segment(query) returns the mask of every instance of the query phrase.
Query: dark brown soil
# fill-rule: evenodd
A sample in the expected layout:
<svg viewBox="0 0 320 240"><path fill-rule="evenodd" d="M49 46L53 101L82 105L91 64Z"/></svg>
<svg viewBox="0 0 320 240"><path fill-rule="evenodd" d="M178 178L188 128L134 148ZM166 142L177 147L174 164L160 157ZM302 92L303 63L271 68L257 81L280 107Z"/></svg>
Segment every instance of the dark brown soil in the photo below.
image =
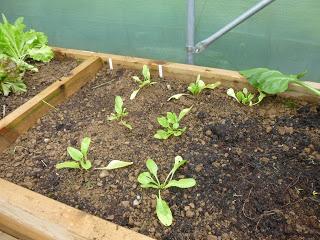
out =
<svg viewBox="0 0 320 240"><path fill-rule="evenodd" d="M64 76L68 76L71 70L75 68L79 63L76 59L64 56L56 55L54 59L48 63L36 62L31 63L38 68L39 72L34 72L28 71L24 76L24 81L27 86L27 92L21 93L11 94L7 97L0 94L0 111L1 109L0 119L4 117L3 114L3 106L5 106L5 115L9 114L9 113L17 108L37 94L48 86L52 83Z"/></svg>
<svg viewBox="0 0 320 240"><path fill-rule="evenodd" d="M206 91L198 97L185 97L175 102L166 102L167 98L176 93L185 92L186 86L167 80L159 80L158 84L142 90L133 102L128 99L135 86L131 78L134 73L123 70L111 73L104 69L97 77L69 101L43 118L36 127L18 139L16 143L0 157L0 176L13 182L85 211L155 238L168 240L205 239L211 240L218 239L278 239L320 239L320 200L318 195L313 196L313 191L320 193L320 106L270 96L260 105L252 108L238 104L226 95L226 89L220 88L213 91ZM174 216L173 226L166 228L159 223L155 214L155 190L141 189L136 179L139 173L146 170L145 164L146 158L153 158L160 167L160 175L162 180L170 169L176 155L181 155L190 162L178 172L177 176L194 177L197 181L197 186L190 189L171 189L163 192L163 198L169 202ZM55 164L69 159L66 152L66 146L78 146L83 136L90 136L92 140L90 156L95 167L106 166L111 159L117 159L135 162L131 167L112 171L55 170ZM187 132L180 137L162 141L152 138L159 126L155 118L169 111L177 112L193 105L192 112L183 119L182 126L188 126ZM107 116L113 111L115 95L121 95L125 100L125 105L130 115L125 119L135 127L131 131L115 122L106 121ZM92 88L108 81L111 83L98 88Z"/></svg>

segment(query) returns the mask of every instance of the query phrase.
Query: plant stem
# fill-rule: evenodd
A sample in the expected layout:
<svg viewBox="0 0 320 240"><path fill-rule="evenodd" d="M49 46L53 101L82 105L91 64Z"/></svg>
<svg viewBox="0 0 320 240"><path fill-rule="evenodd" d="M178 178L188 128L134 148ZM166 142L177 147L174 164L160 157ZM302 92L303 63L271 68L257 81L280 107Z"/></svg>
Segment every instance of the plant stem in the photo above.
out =
<svg viewBox="0 0 320 240"><path fill-rule="evenodd" d="M307 89L313 93L318 96L320 96L320 90L318 90L314 88L306 83L303 83L305 82L298 80L294 80L296 81L291 81L294 83L303 87Z"/></svg>

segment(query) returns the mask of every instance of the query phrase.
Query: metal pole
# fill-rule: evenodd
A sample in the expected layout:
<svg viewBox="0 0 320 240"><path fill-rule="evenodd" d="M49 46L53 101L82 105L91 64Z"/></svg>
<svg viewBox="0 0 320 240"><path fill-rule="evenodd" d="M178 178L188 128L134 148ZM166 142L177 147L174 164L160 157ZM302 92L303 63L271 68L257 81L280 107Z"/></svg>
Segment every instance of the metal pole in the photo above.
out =
<svg viewBox="0 0 320 240"><path fill-rule="evenodd" d="M187 41L186 46L187 56L187 60L186 60L188 64L193 64L194 62L194 54L195 34L195 0L188 0L187 13Z"/></svg>
<svg viewBox="0 0 320 240"><path fill-rule="evenodd" d="M235 19L231 22L206 39L196 44L194 51L195 53L199 53L203 51L205 49L212 43L231 30L261 10L276 0L262 0L254 6Z"/></svg>

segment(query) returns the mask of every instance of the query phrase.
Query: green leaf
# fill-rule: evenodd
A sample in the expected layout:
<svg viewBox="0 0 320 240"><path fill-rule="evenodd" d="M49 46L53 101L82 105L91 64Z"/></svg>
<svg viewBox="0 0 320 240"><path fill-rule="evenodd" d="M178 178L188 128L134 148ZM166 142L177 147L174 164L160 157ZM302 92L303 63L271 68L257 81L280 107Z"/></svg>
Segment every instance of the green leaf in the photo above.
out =
<svg viewBox="0 0 320 240"><path fill-rule="evenodd" d="M172 125L173 129L178 129L179 127L179 123L177 122Z"/></svg>
<svg viewBox="0 0 320 240"><path fill-rule="evenodd" d="M170 226L172 224L173 218L172 213L168 205L165 201L160 198L162 197L157 197L156 209L156 213L158 218L162 224L166 226Z"/></svg>
<svg viewBox="0 0 320 240"><path fill-rule="evenodd" d="M96 168L94 169L105 170L111 170L115 169L122 168L129 166L133 164L133 162L129 162L117 160L113 160L105 167L100 168Z"/></svg>
<svg viewBox="0 0 320 240"><path fill-rule="evenodd" d="M130 96L130 100L133 100L136 96L140 90L140 88L138 89L133 91L131 95Z"/></svg>
<svg viewBox="0 0 320 240"><path fill-rule="evenodd" d="M91 140L89 137L86 137L82 139L81 146L81 153L84 155L82 156L87 156L87 155L89 148Z"/></svg>
<svg viewBox="0 0 320 240"><path fill-rule="evenodd" d="M206 85L205 88L213 90L214 89L220 85L221 85L221 82L217 82L215 83Z"/></svg>
<svg viewBox="0 0 320 240"><path fill-rule="evenodd" d="M138 179L137 179L140 184L143 185L153 184L158 185L157 183L152 177L150 173L151 172L143 172L139 174Z"/></svg>
<svg viewBox="0 0 320 240"><path fill-rule="evenodd" d="M77 169L75 168L80 168L80 166L78 162L72 161L67 161L65 162L56 164L56 169L70 168Z"/></svg>
<svg viewBox="0 0 320 240"><path fill-rule="evenodd" d="M182 129L181 129L174 131L173 134L175 137L181 136L183 134L184 130Z"/></svg>
<svg viewBox="0 0 320 240"><path fill-rule="evenodd" d="M85 161L80 161L80 164L83 169L88 170L92 167L92 165L91 161L87 160Z"/></svg>
<svg viewBox="0 0 320 240"><path fill-rule="evenodd" d="M121 125L122 124L126 127L131 130L133 129L131 125L125 121L120 121Z"/></svg>
<svg viewBox="0 0 320 240"><path fill-rule="evenodd" d="M230 88L227 90L227 95L231 97L232 97L238 101L236 102L240 102L237 97L234 91L234 89Z"/></svg>
<svg viewBox="0 0 320 240"><path fill-rule="evenodd" d="M192 106L189 108L183 109L180 113L178 119L179 122L185 115L189 113L192 108Z"/></svg>
<svg viewBox="0 0 320 240"><path fill-rule="evenodd" d="M144 188L150 188L159 189L159 186L155 185L157 184L150 183L148 184L142 184L141 187Z"/></svg>
<svg viewBox="0 0 320 240"><path fill-rule="evenodd" d="M120 96L116 96L115 99L115 109L114 109L117 114L122 114L123 110L122 107L123 109L123 101L121 97Z"/></svg>
<svg viewBox="0 0 320 240"><path fill-rule="evenodd" d="M84 156L83 155L79 150L72 147L68 147L67 150L68 154L72 157L71 158L77 161L81 161L82 160Z"/></svg>
<svg viewBox="0 0 320 240"><path fill-rule="evenodd" d="M192 187L196 185L196 181L192 178L184 178L186 179L174 180L169 181L165 187L166 188L174 187L183 188L188 188Z"/></svg>
<svg viewBox="0 0 320 240"><path fill-rule="evenodd" d="M171 169L172 173L173 174L183 165L188 161L186 160L185 160L180 156L179 155L175 157L175 161L172 171Z"/></svg>
<svg viewBox="0 0 320 240"><path fill-rule="evenodd" d="M156 163L151 159L149 159L146 161L146 165L150 173L157 179L157 175L158 167Z"/></svg>
<svg viewBox="0 0 320 240"><path fill-rule="evenodd" d="M169 122L168 122L166 117L158 117L157 120L160 125L165 128L168 128L169 126Z"/></svg>
<svg viewBox="0 0 320 240"><path fill-rule="evenodd" d="M163 130L157 130L157 132L154 136L154 138L164 140L168 139L171 135L171 134Z"/></svg>
<svg viewBox="0 0 320 240"><path fill-rule="evenodd" d="M171 112L167 112L167 119L168 123L171 123L172 124L177 122L178 120L177 115L175 113Z"/></svg>
<svg viewBox="0 0 320 240"><path fill-rule="evenodd" d="M147 65L143 65L142 73L145 79L146 80L150 80L150 73L149 69Z"/></svg>
<svg viewBox="0 0 320 240"><path fill-rule="evenodd" d="M140 85L142 82L139 77L135 76L131 77L135 80L134 81L138 82Z"/></svg>
<svg viewBox="0 0 320 240"><path fill-rule="evenodd" d="M189 95L190 94L179 93L181 94L177 94L173 95L166 100L169 101L173 99L179 100L177 99L179 99L183 96Z"/></svg>
<svg viewBox="0 0 320 240"><path fill-rule="evenodd" d="M40 48L34 48L29 50L28 53L31 58L37 61L48 62L52 59L54 55L53 52L51 48L47 46L43 46Z"/></svg>

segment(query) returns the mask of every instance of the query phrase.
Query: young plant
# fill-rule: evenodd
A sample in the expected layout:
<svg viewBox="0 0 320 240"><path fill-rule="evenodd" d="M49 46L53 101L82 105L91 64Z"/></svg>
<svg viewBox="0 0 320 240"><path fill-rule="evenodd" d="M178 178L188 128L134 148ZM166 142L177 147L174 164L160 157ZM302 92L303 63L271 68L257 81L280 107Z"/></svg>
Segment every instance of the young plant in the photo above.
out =
<svg viewBox="0 0 320 240"><path fill-rule="evenodd" d="M157 82L152 82L150 76L151 76L150 73L149 69L147 65L144 65L142 70L143 80L142 80L137 76L133 76L134 81L138 83L139 84L139 88L138 89L133 91L130 97L131 100L133 100L141 89L147 86L150 86L156 83Z"/></svg>
<svg viewBox="0 0 320 240"><path fill-rule="evenodd" d="M112 113L107 119L110 121L115 121L113 120L119 121L119 123L123 125L131 130L132 130L132 126L130 124L123 120L124 117L128 115L128 112L126 112L126 108L123 108L123 101L121 97L120 96L116 96L115 99L115 105L114 109L115 113Z"/></svg>
<svg viewBox="0 0 320 240"><path fill-rule="evenodd" d="M5 55L1 54L0 55L0 91L4 96L8 96L10 92L15 92L13 93L22 92L26 92L26 86L22 80L22 75L16 65L12 60Z"/></svg>
<svg viewBox="0 0 320 240"><path fill-rule="evenodd" d="M140 173L138 177L138 181L141 185L142 188L151 188L158 189L158 193L156 205L156 213L158 218L162 224L166 226L170 226L173 220L172 213L169 206L166 201L163 200L161 196L161 191L168 188L173 187L184 188L188 188L192 187L196 185L196 181L192 178L186 178L177 180L173 180L173 176L178 169L187 162L180 156L176 156L175 161L173 167L167 176L163 183L160 182L157 174L158 170L158 165L151 159L146 160L146 165L149 171Z"/></svg>
<svg viewBox="0 0 320 240"><path fill-rule="evenodd" d="M91 162L87 157L91 140L89 137L86 137L82 139L81 145L81 149L79 150L75 148L71 147L67 147L67 151L70 156L74 161L67 161L62 163L58 163L56 166L57 169L70 168L75 168L73 169L81 168L87 170L89 170L92 166Z"/></svg>
<svg viewBox="0 0 320 240"><path fill-rule="evenodd" d="M320 97L320 90L314 88L301 80L300 79L307 73L305 72L294 75L290 75L284 74L279 71L273 70L266 68L255 68L247 70L243 71L240 71L240 74L244 76L249 82L253 86L261 92L268 94L276 94L284 92L288 90L289 83L299 85L308 90L314 94Z"/></svg>
<svg viewBox="0 0 320 240"><path fill-rule="evenodd" d="M198 75L195 83L191 83L188 87L188 89L192 94L193 95L198 95L205 89L214 89L221 84L221 82L217 82L213 84L208 84L206 85L203 80L200 79L200 75Z"/></svg>
<svg viewBox="0 0 320 240"><path fill-rule="evenodd" d="M172 112L167 112L166 118L165 116L158 117L157 119L158 123L165 129L157 130L157 132L154 136L155 138L163 140L168 139L171 135L176 136L176 137L181 135L186 131L186 127L182 128L180 128L180 122L185 115L190 111L192 107L184 109L179 113L179 116Z"/></svg>
<svg viewBox="0 0 320 240"><path fill-rule="evenodd" d="M254 99L255 95L249 92L248 92L247 88L243 88L243 90L236 93L235 94L234 89L230 88L227 91L227 95L236 99L237 101L238 102L243 104L246 105L252 106L257 104L261 102L264 97L267 95L263 94L265 93L259 92L259 94L257 102L253 103L252 100Z"/></svg>
<svg viewBox="0 0 320 240"><path fill-rule="evenodd" d="M44 33L36 31L32 29L25 32L24 30L26 26L23 23L23 18L19 18L13 23L15 24L10 24L4 15L2 14L3 23L0 23L0 54L4 54L10 57L17 65L22 71L26 70L30 70L37 71L37 68L27 63L26 60L30 58L37 61L48 62L53 58L53 52L51 48L47 46L48 41L47 37Z"/></svg>

